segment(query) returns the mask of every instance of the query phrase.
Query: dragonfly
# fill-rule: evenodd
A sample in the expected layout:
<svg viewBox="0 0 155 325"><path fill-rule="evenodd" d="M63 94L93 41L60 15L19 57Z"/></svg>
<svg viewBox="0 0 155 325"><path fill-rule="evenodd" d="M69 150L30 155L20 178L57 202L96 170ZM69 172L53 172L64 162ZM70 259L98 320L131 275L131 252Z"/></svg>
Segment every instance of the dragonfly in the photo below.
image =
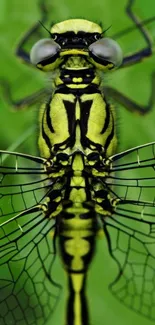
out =
<svg viewBox="0 0 155 325"><path fill-rule="evenodd" d="M116 154L117 140L114 108L107 99L109 95L132 112L143 114L151 109L153 100L153 90L147 108L137 104L113 88L105 86L100 75L117 68L122 68L140 62L144 58L152 55L152 45L145 29L145 22L140 23L134 14L132 8L134 1L128 0L126 9L127 13L147 42L146 48L123 58L121 49L116 41L108 37L100 25L84 19L71 19L52 25L51 30L47 31L50 37L38 41L32 48L30 55L23 49L29 37L36 31L40 24L35 25L19 44L17 53L23 60L52 75L52 93L48 94L46 102L42 104L39 114L39 142L40 157L0 150L0 177L1 249L1 266L3 273L1 280L1 323L43 324L47 321L56 308L61 296L62 286L53 275L56 256L59 255L66 274L68 293L66 298L65 323L69 325L76 324L86 325L91 323L87 298L87 274L94 257L98 235L101 230L106 238L110 255L118 265L118 274L111 284L110 289L120 302L151 320L155 320L154 279L155 211L155 141ZM42 91L14 104L17 110L33 103L46 92ZM135 170L139 171L140 176L132 177ZM9 156L8 163L5 155Z"/></svg>

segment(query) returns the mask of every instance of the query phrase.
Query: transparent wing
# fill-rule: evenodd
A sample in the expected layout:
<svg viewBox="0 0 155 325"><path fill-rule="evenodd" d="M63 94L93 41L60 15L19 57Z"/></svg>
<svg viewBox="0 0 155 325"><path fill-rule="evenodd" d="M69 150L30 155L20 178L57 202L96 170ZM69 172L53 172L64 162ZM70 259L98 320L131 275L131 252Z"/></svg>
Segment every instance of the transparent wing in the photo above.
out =
<svg viewBox="0 0 155 325"><path fill-rule="evenodd" d="M114 185L116 196L122 200L127 202L129 199L134 204L140 204L140 202L148 200L152 205L155 200L155 143L153 142L145 145L136 147L118 154L117 154L110 158L112 165L109 172L109 185Z"/></svg>
<svg viewBox="0 0 155 325"><path fill-rule="evenodd" d="M155 321L155 149L155 143L152 143L132 149L111 157L112 164L110 174L117 171L120 176L110 176L115 183L110 193L115 197L119 199L116 208L116 212L112 217L108 217L103 220L103 226L107 238L110 254L117 263L118 267L118 273L116 278L110 286L112 293L124 304L139 313ZM107 185L111 184L110 178Z"/></svg>
<svg viewBox="0 0 155 325"><path fill-rule="evenodd" d="M0 151L0 218L12 216L14 213L18 213L23 211L39 203L44 196L47 189L45 185L45 181L49 178L48 177L43 164L44 160L42 158L10 152ZM9 155L9 160L8 157L5 161L6 154Z"/></svg>
<svg viewBox="0 0 155 325"><path fill-rule="evenodd" d="M9 153L9 159L5 162L6 152L1 151L0 180L0 282L0 325L17 324L36 324L34 325L44 324L46 320L55 308L60 294L61 288L59 284L55 282L52 273L52 266L56 255L55 238L52 233L55 229L55 224L52 220L45 218L45 216L41 211L40 207L42 202L49 191L51 185L47 180L48 178L43 165L44 160L40 158L14 153Z"/></svg>

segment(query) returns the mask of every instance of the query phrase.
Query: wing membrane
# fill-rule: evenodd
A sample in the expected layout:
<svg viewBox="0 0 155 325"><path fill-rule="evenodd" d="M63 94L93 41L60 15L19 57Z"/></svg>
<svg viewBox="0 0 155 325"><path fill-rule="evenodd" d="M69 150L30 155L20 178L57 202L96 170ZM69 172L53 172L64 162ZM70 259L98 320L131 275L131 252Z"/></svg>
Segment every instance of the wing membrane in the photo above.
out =
<svg viewBox="0 0 155 325"><path fill-rule="evenodd" d="M118 172L117 177L113 176L108 180L109 190L113 196L120 199L116 207L116 213L110 218L106 217L103 221L103 225L106 235L111 256L116 262L118 266L117 275L115 279L110 286L112 293L124 304L130 308L152 320L155 320L155 149L155 143L151 143L144 146L137 147L112 157L112 164L110 174ZM111 187L113 181L115 186Z"/></svg>
<svg viewBox="0 0 155 325"><path fill-rule="evenodd" d="M155 321L155 237L154 232L152 235L152 226L150 222L146 223L142 222L131 225L131 219L128 226L126 218L116 214L113 218L105 221L104 228L106 233L109 246L109 250L112 257L117 262L118 268L118 273L114 281L111 283L110 288L113 294L125 305L139 313ZM132 223L135 223L134 219Z"/></svg>
<svg viewBox="0 0 155 325"><path fill-rule="evenodd" d="M60 294L61 288L59 284L55 282L52 274L52 266L56 255L55 241L50 232L56 229L53 221L46 218L40 210L41 203L50 189L49 181L43 165L44 159L16 153L10 153L7 163L3 158L7 153L1 151L0 178L0 210L1 214L0 239L0 267L1 271L0 288L0 302L1 318L0 323L3 325L13 324L11 325L21 324L26 325L31 323L36 325L43 324L55 308Z"/></svg>
<svg viewBox="0 0 155 325"><path fill-rule="evenodd" d="M41 212L38 212L33 209L33 211L28 211L23 215L19 216L17 220L10 220L6 226L5 222L1 227L0 254L1 254L0 265L3 276L0 281L0 309L6 313L3 317L1 324L8 324L8 319L13 324L29 324L30 321L33 324L43 324L50 314L55 308L59 297L61 288L52 278L52 266L54 261L55 255L54 241L50 233L55 227L51 220L45 218Z"/></svg>
<svg viewBox="0 0 155 325"><path fill-rule="evenodd" d="M44 164L45 160L41 158L22 154L18 153L7 152L10 158L5 161L6 151L0 151L0 218L8 216L12 217L15 213L19 213L32 207L40 203L49 189L49 180L47 185L48 177L43 164Z"/></svg>
<svg viewBox="0 0 155 325"><path fill-rule="evenodd" d="M110 158L112 165L110 169L108 182L109 186L109 191L115 192L117 197L123 200L121 201L126 201L130 200L134 204L139 204L139 202L148 201L153 205L155 201L155 142L144 145L136 147L118 154L117 154ZM111 184L113 186L112 190L110 188Z"/></svg>
<svg viewBox="0 0 155 325"><path fill-rule="evenodd" d="M41 203L50 190L52 185L49 181L44 165L44 159L15 153L10 154L11 159L8 164L2 159L0 168L1 176L0 190L1 226L1 244L0 248L1 258L0 262L3 275L1 279L1 290L0 295L3 299L1 306L3 320L1 325L6 325L10 319L13 325L22 323L23 325L44 323L54 309L58 300L61 288L54 280L52 274L52 267L55 255L55 241L50 237L51 230L56 228L50 219L46 219L40 210ZM103 225L108 241L110 254L118 264L119 270L117 277L111 285L111 289L114 295L126 305L149 318L154 319L155 299L153 292L155 291L155 266L155 209L155 161L154 150L155 143L135 148L109 158L111 162L109 176L106 180L106 186L112 196L118 199L115 216L103 219ZM115 171L119 172L115 177ZM99 179L103 184L103 178ZM2 156L7 153L1 152Z"/></svg>

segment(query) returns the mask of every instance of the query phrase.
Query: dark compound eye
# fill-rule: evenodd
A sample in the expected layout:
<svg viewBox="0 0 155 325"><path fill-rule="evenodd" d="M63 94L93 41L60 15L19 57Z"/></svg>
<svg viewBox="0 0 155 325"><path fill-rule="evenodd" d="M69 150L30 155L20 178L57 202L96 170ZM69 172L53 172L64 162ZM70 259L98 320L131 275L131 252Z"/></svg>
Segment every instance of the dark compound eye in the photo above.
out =
<svg viewBox="0 0 155 325"><path fill-rule="evenodd" d="M120 47L117 42L109 38L102 38L93 43L89 46L89 51L95 56L100 59L104 61L107 61L113 63L114 66L119 67L122 62L123 56L122 51Z"/></svg>
<svg viewBox="0 0 155 325"><path fill-rule="evenodd" d="M60 51L61 47L52 39L41 39L43 40L39 40L36 44L35 43L31 50L30 54L30 58L31 62L33 65L37 65L39 63L49 58L54 56Z"/></svg>

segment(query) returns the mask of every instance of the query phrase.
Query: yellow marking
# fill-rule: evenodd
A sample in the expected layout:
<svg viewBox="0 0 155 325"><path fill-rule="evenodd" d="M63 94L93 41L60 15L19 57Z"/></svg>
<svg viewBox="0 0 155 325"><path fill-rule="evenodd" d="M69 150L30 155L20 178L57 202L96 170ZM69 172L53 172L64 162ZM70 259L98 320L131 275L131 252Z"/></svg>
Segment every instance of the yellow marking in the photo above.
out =
<svg viewBox="0 0 155 325"><path fill-rule="evenodd" d="M64 84L64 82L60 79L62 78L58 77L54 80L54 84L56 88L57 87L62 84Z"/></svg>
<svg viewBox="0 0 155 325"><path fill-rule="evenodd" d="M93 144L90 144L90 148L93 150L97 149L96 148ZM90 153L90 152L89 151L89 153Z"/></svg>
<svg viewBox="0 0 155 325"><path fill-rule="evenodd" d="M92 226L92 219L80 219L78 215L78 214L80 215L81 213L88 212L86 209L84 209L81 211L76 208L75 211L73 209L73 213L77 213L77 215L73 218L65 220L64 222L65 228L66 226L69 230L69 235L71 235L72 231L79 230L81 234L81 232L85 231L85 229L87 229L85 235L89 233L90 235L90 230ZM74 233L73 231L73 235L75 235ZM65 232L62 233L65 234ZM87 211L82 211L85 210ZM68 232L67 233L68 235Z"/></svg>
<svg viewBox="0 0 155 325"><path fill-rule="evenodd" d="M74 146L73 151L81 151L82 146L81 145L81 131L79 126L78 123L76 127L76 131L75 134L76 132L75 137L75 142Z"/></svg>
<svg viewBox="0 0 155 325"><path fill-rule="evenodd" d="M70 186L73 187L77 186L84 187L85 187L85 179L82 177L80 177L81 173L80 171L78 176L78 172L76 172L76 176L74 177L72 177Z"/></svg>
<svg viewBox="0 0 155 325"><path fill-rule="evenodd" d="M78 31L83 31L87 33L102 33L102 31L101 27L97 24L93 22L83 19L70 19L58 23L52 26L51 31L51 33L63 33L71 31L71 32L78 33Z"/></svg>
<svg viewBox="0 0 155 325"><path fill-rule="evenodd" d="M55 230L51 230L49 233L50 238L53 239L55 234Z"/></svg>
<svg viewBox="0 0 155 325"><path fill-rule="evenodd" d="M74 291L76 292L80 292L83 286L83 282L84 276L83 274L71 274L72 283Z"/></svg>
<svg viewBox="0 0 155 325"><path fill-rule="evenodd" d="M86 201L86 196L85 189L81 188L79 189L73 188L70 193L70 200L77 203L81 203Z"/></svg>
<svg viewBox="0 0 155 325"><path fill-rule="evenodd" d="M62 210L62 204L59 204L56 209L56 210L51 213L50 215L50 219L53 218L59 214Z"/></svg>
<svg viewBox="0 0 155 325"><path fill-rule="evenodd" d="M100 172L94 168L92 170L92 175L97 177L98 176L102 176L103 177L107 175L107 171L106 173L104 170L101 172Z"/></svg>
<svg viewBox="0 0 155 325"><path fill-rule="evenodd" d="M60 202L62 199L60 196L56 198L52 201L56 202Z"/></svg>
<svg viewBox="0 0 155 325"><path fill-rule="evenodd" d="M52 71L58 68L61 63L62 65L63 60L64 59L59 57L58 59L57 59L53 62L49 64L45 65L39 64L41 63L37 64L37 68L43 71L47 72Z"/></svg>
<svg viewBox="0 0 155 325"><path fill-rule="evenodd" d="M82 172L79 170L75 171L74 170L74 174L76 178L79 177L81 177ZM83 178L82 176L83 180L85 179ZM74 177L73 176L73 178L74 178Z"/></svg>
<svg viewBox="0 0 155 325"><path fill-rule="evenodd" d="M46 203L50 202L50 198L48 197L46 197Z"/></svg>
<svg viewBox="0 0 155 325"><path fill-rule="evenodd" d="M88 125L87 136L90 140L103 146L107 138L107 135L109 135L109 131L111 131L111 125L109 125L109 127L105 133L103 134L101 134L106 116L105 101L104 103L103 97L99 94L92 94L88 95L83 95L81 99L82 99L83 102L87 100L91 100L93 101L92 104L88 121ZM93 133L92 131L93 129Z"/></svg>
<svg viewBox="0 0 155 325"><path fill-rule="evenodd" d="M66 209L66 212L70 214L77 214L77 216L78 216L82 214L88 213L88 209L84 208L81 205L75 204L71 207ZM81 223L77 220L74 219L74 222L72 218L70 222L65 222L67 223L66 224L68 223L69 226L73 228L76 228L81 226ZM84 222L83 223L84 225Z"/></svg>
<svg viewBox="0 0 155 325"><path fill-rule="evenodd" d="M91 63L87 61L85 57L82 56L82 58L80 55L74 54L75 55L70 55L67 59L67 60L63 66L61 67L64 68L69 74L69 70L71 69L78 70L78 72L81 71L83 72L84 70L89 68L92 67Z"/></svg>
<svg viewBox="0 0 155 325"><path fill-rule="evenodd" d="M81 305L81 301L79 293L77 294L75 294L74 307L75 321L75 325L82 325L81 320L81 309L82 309Z"/></svg>
<svg viewBox="0 0 155 325"><path fill-rule="evenodd" d="M83 89L89 86L86 84L67 84L67 87L73 89L79 88L77 89L81 88L79 89Z"/></svg>
<svg viewBox="0 0 155 325"><path fill-rule="evenodd" d="M66 166L68 165L68 161L62 161L61 159L61 165Z"/></svg>
<svg viewBox="0 0 155 325"><path fill-rule="evenodd" d="M101 81L101 79L97 74L94 79L92 81L93 84L99 85ZM103 95L103 97L104 97L104 96Z"/></svg>
<svg viewBox="0 0 155 325"><path fill-rule="evenodd" d="M65 241L65 252L71 256L72 256L71 269L74 271L82 271L84 267L84 262L82 258L84 256L88 254L90 249L90 245L88 241L82 238L81 233L80 231L74 231L74 237ZM69 231L69 234L71 237L70 233Z"/></svg>
<svg viewBox="0 0 155 325"><path fill-rule="evenodd" d="M73 289L75 293L73 308L74 314L74 319L75 321L74 325L82 325L81 314L82 309L80 296L80 292L82 289L83 285L84 275L82 274L71 274L71 277Z"/></svg>
<svg viewBox="0 0 155 325"><path fill-rule="evenodd" d="M96 143L101 145L104 148L107 138L111 133L113 125L113 121L115 116L113 116L113 106L109 104L110 116L109 122L108 126L103 134L102 133L103 128L106 117L106 104L104 100L104 97L100 94L85 94L81 96L81 101L84 102L88 100L92 100L92 103L89 116L88 123L88 127L86 136L92 141ZM107 149L107 156L112 155L115 151L117 143L116 135L114 135ZM95 169L94 172L95 174Z"/></svg>
<svg viewBox="0 0 155 325"><path fill-rule="evenodd" d="M94 60L96 59L90 58L89 59L89 60L93 65L94 66L98 69L103 71L106 72L110 70L114 70L115 67L114 64L110 63L106 65L100 64L99 63Z"/></svg>
<svg viewBox="0 0 155 325"><path fill-rule="evenodd" d="M54 134L48 127L46 117L46 111L44 115L44 112L46 108L46 104L42 105L40 112L39 124L40 124L39 146L42 158L43 157L49 158L51 154L50 150L45 141L42 134L42 122L43 124L44 130L51 144L51 148L56 144L60 143L64 141L69 137L68 124L68 118L65 107L63 101L63 100L67 100L68 102L68 95L64 94L55 94L52 99L50 105L50 117L52 126L54 130ZM74 103L75 97L75 96L71 94L70 94L69 98L70 102ZM55 174L55 177L60 176L57 174Z"/></svg>
<svg viewBox="0 0 155 325"><path fill-rule="evenodd" d="M116 199L110 198L111 203L113 207L116 207L121 200L120 199Z"/></svg>
<svg viewBox="0 0 155 325"><path fill-rule="evenodd" d="M106 200L102 198L96 198L96 202L99 203L101 203Z"/></svg>
<svg viewBox="0 0 155 325"><path fill-rule="evenodd" d="M88 51L83 49L84 50L78 49L64 49L66 50L61 50L60 55L61 58L66 55L83 55L87 56L89 55Z"/></svg>
<svg viewBox="0 0 155 325"><path fill-rule="evenodd" d="M99 239L103 239L103 238L105 235L103 229L99 229L97 232L97 238Z"/></svg>
<svg viewBox="0 0 155 325"><path fill-rule="evenodd" d="M47 212L47 205L43 204L42 206L42 210L43 212Z"/></svg>
<svg viewBox="0 0 155 325"><path fill-rule="evenodd" d="M80 120L80 108L79 101L77 101L76 104L75 110L75 114L76 120Z"/></svg>
<svg viewBox="0 0 155 325"><path fill-rule="evenodd" d="M95 205L95 211L100 214L106 216L111 216L112 214L110 211L106 210L103 209L100 205L96 204Z"/></svg>
<svg viewBox="0 0 155 325"><path fill-rule="evenodd" d="M53 172L49 174L48 175L49 179L50 177L54 178L63 176L65 174L65 170L63 169L60 170L60 171L53 173Z"/></svg>
<svg viewBox="0 0 155 325"><path fill-rule="evenodd" d="M63 231L63 236L66 237L74 237L76 233L77 232L78 232L81 238L86 238L92 236L94 234L94 230L92 228L92 220L90 221L89 219L89 224L87 229L85 224L84 224L82 229L81 225L79 228L75 229L69 229L69 226L68 229ZM65 225L66 227L66 222Z"/></svg>
<svg viewBox="0 0 155 325"><path fill-rule="evenodd" d="M66 84L67 87L71 88L72 85L72 88L84 88L88 86L87 84L82 84L81 86L82 81L83 83L83 78L75 78L75 76L72 80L73 83L78 83L75 85L71 83L72 84ZM65 81L61 81L63 80L59 77L55 79L55 85L56 87L60 85L65 83ZM79 70L79 69L80 68L76 69Z"/></svg>
<svg viewBox="0 0 155 325"><path fill-rule="evenodd" d="M81 155L77 153L73 161L72 167L73 171L82 171L84 169L84 165Z"/></svg>
<svg viewBox="0 0 155 325"><path fill-rule="evenodd" d="M82 83L83 79L82 77L76 78L78 77L75 77L71 80L75 83Z"/></svg>

